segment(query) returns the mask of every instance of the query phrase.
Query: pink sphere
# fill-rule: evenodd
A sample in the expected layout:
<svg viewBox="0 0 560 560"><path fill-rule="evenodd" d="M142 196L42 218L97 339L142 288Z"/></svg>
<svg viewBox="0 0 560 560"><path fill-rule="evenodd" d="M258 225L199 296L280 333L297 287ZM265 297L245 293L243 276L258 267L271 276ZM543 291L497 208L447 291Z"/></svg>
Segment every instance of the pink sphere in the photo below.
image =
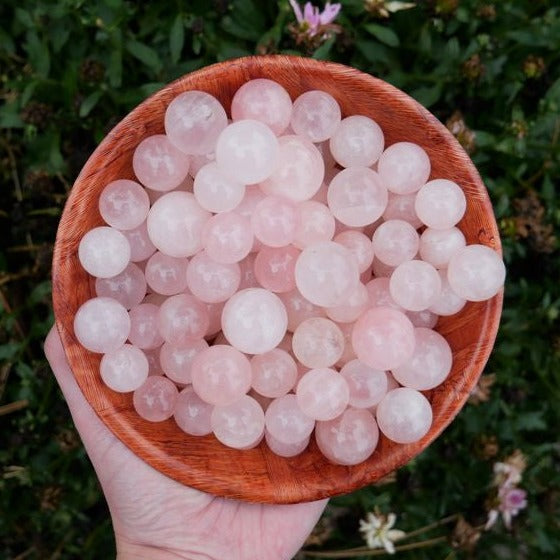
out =
<svg viewBox="0 0 560 560"><path fill-rule="evenodd" d="M370 280L366 285L366 289L368 290L369 302L372 307L390 307L395 309L402 310L402 307L395 302L391 295L389 287L390 285L390 278L386 277L380 277Z"/></svg>
<svg viewBox="0 0 560 560"><path fill-rule="evenodd" d="M214 407L198 397L193 388L189 386L184 388L178 395L173 416L175 421L179 428L189 435L198 436L204 436L212 433L211 420L211 414Z"/></svg>
<svg viewBox="0 0 560 560"><path fill-rule="evenodd" d="M434 328L438 321L438 315L434 313L428 309L424 310L418 311L406 311L406 314L412 323L414 327L421 327L430 329Z"/></svg>
<svg viewBox="0 0 560 560"><path fill-rule="evenodd" d="M371 240L364 234L358 231L347 230L336 235L333 241L341 245L349 250L355 258L357 262L359 271L361 273L365 272L372 264L374 256L373 246Z"/></svg>
<svg viewBox="0 0 560 560"><path fill-rule="evenodd" d="M382 130L376 122L365 116L356 115L347 117L341 121L330 139L330 149L335 160L342 166L347 168L352 167L369 167L377 161L383 150L384 146L384 136Z"/></svg>
<svg viewBox="0 0 560 560"><path fill-rule="evenodd" d="M466 210L466 198L464 192L455 182L444 179L435 179L425 184L418 192L416 197L415 206L416 213L425 225L431 228L438 229L449 229L456 225L462 218Z"/></svg>
<svg viewBox="0 0 560 560"><path fill-rule="evenodd" d="M334 321L341 323L351 323L358 319L364 311L370 307L369 297L369 293L365 285L360 282L342 305L326 308L327 316Z"/></svg>
<svg viewBox="0 0 560 560"><path fill-rule="evenodd" d="M172 344L179 345L185 344L192 341L203 338L206 333L209 323L208 314L206 306L194 296L185 294L179 294L174 296L169 297L160 307L158 315L158 328L164 340Z"/></svg>
<svg viewBox="0 0 560 560"><path fill-rule="evenodd" d="M345 341L342 333L336 324L332 321L325 318L318 317L305 320L299 325L294 332L292 342L292 348L294 354L300 363L310 368L326 368L335 364L343 354Z"/></svg>
<svg viewBox="0 0 560 560"><path fill-rule="evenodd" d="M330 241L334 235L335 229L335 219L326 205L313 200L308 200L299 204L297 209L298 213L298 222L293 243L297 247L302 249L312 244L322 241Z"/></svg>
<svg viewBox="0 0 560 560"><path fill-rule="evenodd" d="M159 375L165 374L161 368L159 357L159 348L152 350L145 350L143 351L148 361L149 369L148 376Z"/></svg>
<svg viewBox="0 0 560 560"><path fill-rule="evenodd" d="M312 90L303 93L294 102L291 118L291 125L295 133L306 138L314 143L323 142L331 138L341 121L341 111L337 101L329 94L323 91L316 90Z"/></svg>
<svg viewBox="0 0 560 560"><path fill-rule="evenodd" d="M447 275L448 275L448 271L444 269L439 271L441 282L441 290L439 296L429 308L432 313L442 316L449 316L459 312L466 304L466 299L463 298L455 293L450 284Z"/></svg>
<svg viewBox="0 0 560 560"><path fill-rule="evenodd" d="M125 344L117 350L107 353L102 357L100 365L100 375L105 384L114 391L123 393L133 391L142 385L148 376L149 367L147 358L139 348L129 344Z"/></svg>
<svg viewBox="0 0 560 560"><path fill-rule="evenodd" d="M208 343L203 339L183 343L182 345L176 345L165 342L161 347L159 357L161 368L167 377L173 381L180 384L186 385L192 382L191 373L192 364L196 356L209 347Z"/></svg>
<svg viewBox="0 0 560 560"><path fill-rule="evenodd" d="M173 414L178 396L178 390L174 383L168 379L162 376L154 375L156 376L149 376L143 384L133 392L133 405L139 416L148 421L155 422L160 422L170 418Z"/></svg>
<svg viewBox="0 0 560 560"><path fill-rule="evenodd" d="M256 259L257 253L252 252L239 263L241 278L238 290L242 290L248 288L261 287L261 286L255 275L254 266Z"/></svg>
<svg viewBox="0 0 560 560"><path fill-rule="evenodd" d="M130 260L133 262L140 262L149 258L156 250L156 248L150 240L147 229L147 223L145 220L140 226L132 230L123 230L122 232L128 241L130 246Z"/></svg>
<svg viewBox="0 0 560 560"><path fill-rule="evenodd" d="M191 259L187 268L187 285L190 291L200 300L207 303L216 303L223 302L230 298L237 290L239 286L241 278L241 271L238 263L220 263L212 259L205 251L201 251Z"/></svg>
<svg viewBox="0 0 560 560"><path fill-rule="evenodd" d="M203 244L208 256L218 262L225 263L236 263L244 259L251 251L253 244L253 235L250 220L235 212L223 212L213 216L208 220L202 233Z"/></svg>
<svg viewBox="0 0 560 560"><path fill-rule="evenodd" d="M308 446L310 438L308 437L301 441L293 444L286 444L277 439L265 430L265 439L268 446L273 453L278 456L288 458L296 456L302 453Z"/></svg>
<svg viewBox="0 0 560 560"><path fill-rule="evenodd" d="M316 317L320 317L325 315L325 309L313 304L303 297L299 291L296 289L286 293L280 293L279 296L284 304L288 318L288 330L292 332L295 331L299 324L308 319Z"/></svg>
<svg viewBox="0 0 560 560"><path fill-rule="evenodd" d="M411 224L416 230L423 225L423 224L416 214L415 205L416 193L400 195L389 192L389 196L387 206L383 214L383 218L387 221L396 219L405 221Z"/></svg>
<svg viewBox="0 0 560 560"><path fill-rule="evenodd" d="M352 334L352 345L359 360L375 369L388 370L401 365L409 360L413 354L415 342L413 325L403 312L387 307L376 307L367 311L356 321Z"/></svg>
<svg viewBox="0 0 560 560"><path fill-rule="evenodd" d="M129 263L131 251L128 241L124 235L116 229L105 226L100 226L90 230L81 238L78 249L78 255L80 263L85 270L93 276L100 278L108 278L113 277L123 272Z"/></svg>
<svg viewBox="0 0 560 560"><path fill-rule="evenodd" d="M465 236L458 228L453 227L449 229L438 229L426 228L420 238L419 252L422 259L437 268L446 268L453 255L466 246Z"/></svg>
<svg viewBox="0 0 560 560"><path fill-rule="evenodd" d="M208 312L209 320L209 325L205 337L207 339L211 338L221 331L221 317L224 305L224 302L220 302L218 303L206 303L206 307Z"/></svg>
<svg viewBox="0 0 560 560"><path fill-rule="evenodd" d="M405 309L412 311L420 311L428 308L435 303L441 292L441 280L438 272L433 266L426 262L418 260L414 260L405 262L398 266L393 273L390 280L390 292L395 302Z"/></svg>
<svg viewBox="0 0 560 560"><path fill-rule="evenodd" d="M400 220L390 220L385 222L378 227L373 235L372 242L375 256L384 263L391 266L397 266L406 261L412 260L418 252L419 244L419 236L414 227L407 222Z"/></svg>
<svg viewBox="0 0 560 560"><path fill-rule="evenodd" d="M133 263L129 263L127 267L119 274L110 278L96 278L95 287L97 296L110 297L116 300L128 309L140 303L146 295L146 281L141 269Z"/></svg>
<svg viewBox="0 0 560 560"><path fill-rule="evenodd" d="M265 424L267 432L280 442L287 444L295 444L309 437L315 425L315 421L301 411L298 404L296 395L290 394L274 399L267 408L265 415Z"/></svg>
<svg viewBox="0 0 560 560"><path fill-rule="evenodd" d="M167 255L161 252L155 252L149 259L146 264L145 271L145 278L148 284L153 291L159 294L168 296L178 294L187 288L187 268L188 262L187 258L178 258Z"/></svg>
<svg viewBox="0 0 560 560"><path fill-rule="evenodd" d="M251 223L254 235L258 239L264 244L271 247L281 247L290 244L294 239L298 222L298 218L297 207L294 202L288 199L276 196L268 196L256 205L251 219Z"/></svg>
<svg viewBox="0 0 560 560"><path fill-rule="evenodd" d="M323 421L327 420L331 420L342 414L349 402L349 388L346 379L333 369L325 368L312 369L305 373L297 385L296 392L297 402L302 412L310 418Z"/></svg>
<svg viewBox="0 0 560 560"><path fill-rule="evenodd" d="M196 175L194 181L193 193L200 206L209 211L218 213L232 210L238 206L246 193L245 185L238 181L233 180L227 172L223 170L214 162L210 162L201 168Z"/></svg>
<svg viewBox="0 0 560 560"><path fill-rule="evenodd" d="M147 216L149 210L150 204L148 195L143 187L135 181L120 179L111 182L104 188L100 196L99 203L100 214L107 224L121 230L129 230L137 228L143 223Z"/></svg>
<svg viewBox="0 0 560 560"><path fill-rule="evenodd" d="M398 142L387 148L379 158L378 167L378 171L382 179L385 183L389 191L401 195L412 193L417 191L425 184L429 177L431 169L429 157L423 148L414 143L406 142Z"/></svg>
<svg viewBox="0 0 560 560"><path fill-rule="evenodd" d="M358 408L368 408L379 403L386 393L388 385L386 372L372 368L356 359L348 362L342 368L340 373L347 381L349 388L349 405Z"/></svg>
<svg viewBox="0 0 560 560"><path fill-rule="evenodd" d="M263 247L257 254L254 263L254 274L259 284L264 288L275 293L288 292L295 289L295 267L300 251L292 246L288 245L283 247Z"/></svg>
<svg viewBox="0 0 560 560"><path fill-rule="evenodd" d="M252 378L252 388L261 395L272 398L279 397L286 394L294 387L297 377L297 367L294 360L287 351L277 348L268 352L254 356L251 360Z"/></svg>
<svg viewBox="0 0 560 560"><path fill-rule="evenodd" d="M163 342L163 338L160 333L158 327L159 306L148 303L142 303L131 308L129 313L131 325L128 339L134 345L143 350L151 350L159 347Z"/></svg>

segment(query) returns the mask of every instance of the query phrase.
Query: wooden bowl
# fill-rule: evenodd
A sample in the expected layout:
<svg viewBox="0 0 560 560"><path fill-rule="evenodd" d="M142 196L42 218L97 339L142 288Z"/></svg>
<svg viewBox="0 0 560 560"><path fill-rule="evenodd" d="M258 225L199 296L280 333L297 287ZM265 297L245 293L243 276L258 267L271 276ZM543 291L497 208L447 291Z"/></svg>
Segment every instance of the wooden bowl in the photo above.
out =
<svg viewBox="0 0 560 560"><path fill-rule="evenodd" d="M266 503L296 503L347 493L374 482L407 462L429 445L452 420L465 403L488 359L497 333L502 303L502 292L487 302L470 303L457 315L440 319L436 329L446 337L453 351L453 368L447 380L434 390L424 392L433 406L433 424L428 434L415 444L400 445L381 437L377 449L367 461L351 467L333 465L324 458L313 440L305 453L290 459L277 457L263 444L246 452L228 449L211 436L191 437L182 432L171 419L157 424L144 421L133 410L132 395L113 392L104 385L99 374L100 355L91 353L80 346L73 333L73 318L79 306L96 294L90 279L79 263L77 252L80 239L90 229L103 223L98 210L98 196L107 183L118 178L133 179L132 158L134 149L143 138L164 131L163 118L166 107L177 94L190 90L203 90L217 97L229 112L232 95L246 81L256 78L270 78L285 87L293 99L307 90L320 89L329 92L338 100L344 116L359 114L373 118L383 129L387 145L404 140L416 142L428 152L432 165L431 178L446 178L457 182L464 190L467 200L467 212L460 225L469 243L481 243L501 252L499 235L488 194L474 165L455 139L435 117L410 97L387 83L351 68L337 64L290 56L265 56L238 59L213 65L185 76L162 89L137 107L112 130L88 160L75 183L64 210L56 239L53 264L53 299L56 321L70 365L86 398L107 427L138 456L162 473L182 483L219 496Z"/></svg>

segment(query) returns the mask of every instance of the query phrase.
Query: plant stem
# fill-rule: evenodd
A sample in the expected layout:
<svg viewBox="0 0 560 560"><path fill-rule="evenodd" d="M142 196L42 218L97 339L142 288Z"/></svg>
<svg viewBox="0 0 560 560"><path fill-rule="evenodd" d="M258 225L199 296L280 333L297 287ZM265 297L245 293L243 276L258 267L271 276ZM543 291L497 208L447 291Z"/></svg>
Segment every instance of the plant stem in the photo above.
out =
<svg viewBox="0 0 560 560"><path fill-rule="evenodd" d="M423 533L451 522L456 520L458 518L458 514L453 514L423 527L419 528L407 533L398 541L409 539L409 538Z"/></svg>

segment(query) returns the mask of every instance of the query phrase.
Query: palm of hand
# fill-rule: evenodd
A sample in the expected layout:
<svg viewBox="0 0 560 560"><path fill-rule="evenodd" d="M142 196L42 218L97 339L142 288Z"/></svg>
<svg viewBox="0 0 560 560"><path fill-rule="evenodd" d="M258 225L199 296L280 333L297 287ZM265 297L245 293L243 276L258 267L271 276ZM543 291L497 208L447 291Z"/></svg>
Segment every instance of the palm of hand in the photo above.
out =
<svg viewBox="0 0 560 560"><path fill-rule="evenodd" d="M54 328L46 339L45 352L65 396L78 430L99 478L111 512L118 548L123 551L132 548L151 549L155 552L145 558L156 558L155 551L168 551L171 557L190 559L265 560L289 559L294 555L312 529L326 504L326 500L296 505L272 505L250 504L215 497L182 485L164 476L139 459L107 429L84 398L67 363L58 334Z"/></svg>

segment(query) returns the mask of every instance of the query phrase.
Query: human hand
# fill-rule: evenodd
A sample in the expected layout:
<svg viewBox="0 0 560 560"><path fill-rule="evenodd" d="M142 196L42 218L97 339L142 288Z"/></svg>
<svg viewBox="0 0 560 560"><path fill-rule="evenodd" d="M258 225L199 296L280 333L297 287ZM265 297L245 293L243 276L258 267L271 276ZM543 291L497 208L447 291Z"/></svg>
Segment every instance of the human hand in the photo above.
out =
<svg viewBox="0 0 560 560"><path fill-rule="evenodd" d="M75 424L98 476L110 510L116 539L118 560L158 560L177 559L202 560L288 560L297 552L321 515L328 500L292 505L272 505L254 504L219 498L185 486L159 473L132 453L101 421L86 400L76 382L66 358L57 330L53 326L45 342L45 353L68 404Z"/></svg>

